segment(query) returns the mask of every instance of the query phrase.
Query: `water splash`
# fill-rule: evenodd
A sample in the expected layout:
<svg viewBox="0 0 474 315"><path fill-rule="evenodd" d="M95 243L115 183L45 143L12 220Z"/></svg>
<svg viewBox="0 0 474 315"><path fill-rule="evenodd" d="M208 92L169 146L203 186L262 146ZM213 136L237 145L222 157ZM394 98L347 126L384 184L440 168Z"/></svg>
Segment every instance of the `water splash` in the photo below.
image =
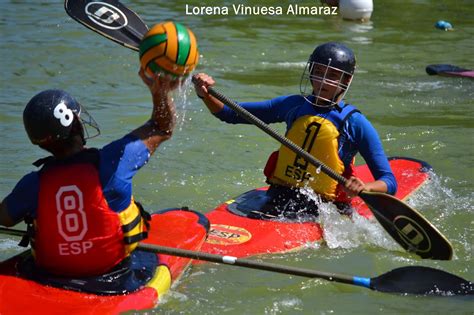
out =
<svg viewBox="0 0 474 315"><path fill-rule="evenodd" d="M431 171L429 183L413 194L407 202L411 205L422 209L424 208L431 209L435 208L439 214L451 215L458 211L465 211L470 213L474 213L474 192L468 192L464 195L457 194L448 186L454 183L451 178L438 175Z"/></svg>
<svg viewBox="0 0 474 315"><path fill-rule="evenodd" d="M298 298L286 298L281 300L273 302L271 307L266 307L265 310L264 314L282 314L293 311L300 311L300 313L303 309L303 302Z"/></svg>
<svg viewBox="0 0 474 315"><path fill-rule="evenodd" d="M180 303L178 304L183 304L189 301L190 300L189 296L181 292L178 289L181 285L184 278L185 280L190 273L190 269L186 269L182 275L171 284L171 288L164 294L159 297L159 306L162 306L168 303L173 304Z"/></svg>
<svg viewBox="0 0 474 315"><path fill-rule="evenodd" d="M301 193L305 195L310 199L317 202L319 206L319 222L323 228L323 235L327 246L332 249L339 248L348 249L358 247L365 244L369 244L384 248L391 250L396 250L400 248L395 241L391 239L380 225L374 220L369 220L355 212L350 217L340 213L338 208L332 203L328 203L322 202L319 196L309 187L305 187L301 189Z"/></svg>
<svg viewBox="0 0 474 315"><path fill-rule="evenodd" d="M161 296L160 296L159 302L160 306L162 306L167 303L172 301L173 303L180 302L178 303L183 303L189 300L188 296L180 292L179 292L172 289L165 294ZM174 284L173 287L175 286Z"/></svg>
<svg viewBox="0 0 474 315"><path fill-rule="evenodd" d="M190 97L193 93L193 85L191 81L191 76L184 79L180 79L180 83L177 90L176 89L174 101L176 108L176 117L177 115L176 123L176 128L181 132L184 125L187 120L192 120L191 117L186 120L186 115L189 110L191 103Z"/></svg>
<svg viewBox="0 0 474 315"><path fill-rule="evenodd" d="M431 173L429 182L411 196L407 203L418 210L433 224L443 233L448 237L453 244L459 256L454 258L471 260L473 253L473 247L474 241L473 237L474 215L474 192L470 191L463 192L458 189L455 192L450 186L464 183L455 183L453 179L435 174Z"/></svg>
<svg viewBox="0 0 474 315"><path fill-rule="evenodd" d="M319 219L323 229L324 240L329 248L333 249L338 248L342 248L346 249L358 247L365 244L369 244L390 250L397 250L399 247L392 239L388 238L387 234L379 224L373 220L369 220L355 212L350 217L346 215L341 215L335 205L330 203L322 203L320 206L320 214Z"/></svg>

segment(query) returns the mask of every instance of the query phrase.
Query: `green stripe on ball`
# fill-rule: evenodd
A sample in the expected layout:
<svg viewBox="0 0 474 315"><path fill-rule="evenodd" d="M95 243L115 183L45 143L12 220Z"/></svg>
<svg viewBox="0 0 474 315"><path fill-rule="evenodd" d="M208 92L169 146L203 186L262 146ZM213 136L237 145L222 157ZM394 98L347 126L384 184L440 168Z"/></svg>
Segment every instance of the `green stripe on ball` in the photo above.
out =
<svg viewBox="0 0 474 315"><path fill-rule="evenodd" d="M167 34L157 34L149 37L145 39L140 43L139 50L140 58L150 49L154 47L159 45L167 40Z"/></svg>
<svg viewBox="0 0 474 315"><path fill-rule="evenodd" d="M177 32L178 42L178 49L177 53L176 64L184 66L186 63L187 59L189 55L191 45L191 41L187 28L182 25L183 24L175 23Z"/></svg>

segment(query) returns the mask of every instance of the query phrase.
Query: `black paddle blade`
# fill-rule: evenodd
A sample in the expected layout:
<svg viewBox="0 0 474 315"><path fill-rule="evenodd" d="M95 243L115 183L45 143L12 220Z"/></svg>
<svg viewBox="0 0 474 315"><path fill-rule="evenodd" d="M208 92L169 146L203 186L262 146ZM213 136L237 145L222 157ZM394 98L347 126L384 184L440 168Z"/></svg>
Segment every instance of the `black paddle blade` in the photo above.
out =
<svg viewBox="0 0 474 315"><path fill-rule="evenodd" d="M450 260L453 254L453 250L452 246L445 236L441 233L417 211L391 195L380 193L363 191L359 196L363 199L372 211L375 217L385 229L402 247L408 251L413 252L423 258L446 260Z"/></svg>
<svg viewBox="0 0 474 315"><path fill-rule="evenodd" d="M461 68L453 65L447 64L431 64L433 65L428 65L426 68L426 72L430 75L435 75L440 74L446 72L459 72L470 71L467 69Z"/></svg>
<svg viewBox="0 0 474 315"><path fill-rule="evenodd" d="M427 295L440 295L444 296L461 295L474 295L474 283L444 271L428 267L416 266L410 266L406 267L398 268L372 279L370 287L375 290L383 292L408 294Z"/></svg>
<svg viewBox="0 0 474 315"><path fill-rule="evenodd" d="M64 6L67 13L75 20L92 30L124 46L137 51L141 40L148 29L146 25L136 13L132 11L116 0L104 0L100 1L88 0L65 0Z"/></svg>

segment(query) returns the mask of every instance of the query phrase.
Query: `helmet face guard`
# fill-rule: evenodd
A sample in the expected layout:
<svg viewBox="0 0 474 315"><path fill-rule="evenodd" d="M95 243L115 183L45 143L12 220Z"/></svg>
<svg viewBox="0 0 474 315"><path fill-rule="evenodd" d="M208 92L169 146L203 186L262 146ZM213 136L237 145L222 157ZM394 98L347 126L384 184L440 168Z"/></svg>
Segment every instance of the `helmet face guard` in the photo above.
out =
<svg viewBox="0 0 474 315"><path fill-rule="evenodd" d="M350 73L331 66L331 59L328 64L323 64L316 62L308 62L306 65L301 78L300 85L300 92L308 102L315 106L322 107L331 107L336 105L346 94L351 84L353 75Z"/></svg>
<svg viewBox="0 0 474 315"><path fill-rule="evenodd" d="M351 84L356 62L355 57L351 49L341 43L329 42L316 47L309 58L302 75L300 83L300 94L309 102L315 106L328 108L336 105L344 96Z"/></svg>
<svg viewBox="0 0 474 315"><path fill-rule="evenodd" d="M96 137L100 135L100 129L98 124L88 112L83 105L79 104L80 108L80 112L78 115L79 120L82 126L83 135L82 136L85 145L86 140Z"/></svg>

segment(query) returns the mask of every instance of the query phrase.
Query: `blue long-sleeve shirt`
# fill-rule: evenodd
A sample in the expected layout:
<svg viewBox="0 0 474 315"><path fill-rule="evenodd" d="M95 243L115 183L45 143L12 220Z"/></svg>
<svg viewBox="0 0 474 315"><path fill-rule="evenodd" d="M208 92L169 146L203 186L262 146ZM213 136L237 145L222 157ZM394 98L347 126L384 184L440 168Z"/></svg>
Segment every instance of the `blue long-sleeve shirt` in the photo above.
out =
<svg viewBox="0 0 474 315"><path fill-rule="evenodd" d="M373 176L377 180L381 180L386 183L389 194L395 194L397 187L397 182L392 172L380 139L376 130L363 114L359 112L354 112L347 120L342 128L338 146L338 155L346 167L348 167L357 153L360 153L366 162ZM315 114L324 109L320 109L314 106L307 101L300 95L287 95L268 100L257 102L250 102L240 103L241 106L266 123L286 122L288 131L295 120L304 115ZM223 110L215 114L216 117L225 122L233 124L248 124L250 123L240 116L228 106L224 106ZM347 105L342 101L337 105L340 107Z"/></svg>

